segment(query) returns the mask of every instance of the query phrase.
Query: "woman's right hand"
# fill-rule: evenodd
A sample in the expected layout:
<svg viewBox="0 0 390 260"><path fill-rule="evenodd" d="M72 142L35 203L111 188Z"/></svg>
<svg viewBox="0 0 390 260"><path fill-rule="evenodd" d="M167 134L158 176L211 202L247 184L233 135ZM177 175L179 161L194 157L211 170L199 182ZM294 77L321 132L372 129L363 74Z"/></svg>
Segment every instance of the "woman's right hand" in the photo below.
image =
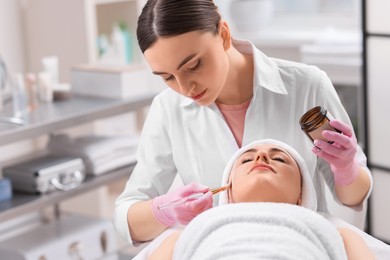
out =
<svg viewBox="0 0 390 260"><path fill-rule="evenodd" d="M204 211L212 207L213 200L212 195L208 187L195 183L191 183L180 188L174 191L164 195L154 198L152 204L152 211L154 216L158 221L167 226L172 226L178 222L185 225L189 223L192 219ZM206 193L202 196L194 200L189 201L177 206L160 209L160 206L195 193L200 193L198 192Z"/></svg>

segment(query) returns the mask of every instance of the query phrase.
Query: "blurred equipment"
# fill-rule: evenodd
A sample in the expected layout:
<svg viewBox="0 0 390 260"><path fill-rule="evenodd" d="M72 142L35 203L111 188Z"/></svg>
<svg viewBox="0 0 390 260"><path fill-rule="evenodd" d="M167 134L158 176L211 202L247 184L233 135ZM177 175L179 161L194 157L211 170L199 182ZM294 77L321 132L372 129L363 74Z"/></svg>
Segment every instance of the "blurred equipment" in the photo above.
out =
<svg viewBox="0 0 390 260"><path fill-rule="evenodd" d="M84 165L82 159L77 157L46 155L48 156L41 157L8 167L3 169L3 175L10 179L14 190L24 192L42 194L57 190L69 190L77 187L81 184L85 177Z"/></svg>
<svg viewBox="0 0 390 260"><path fill-rule="evenodd" d="M0 202L3 201L10 200L12 197L12 188L11 181L7 178L0 178Z"/></svg>

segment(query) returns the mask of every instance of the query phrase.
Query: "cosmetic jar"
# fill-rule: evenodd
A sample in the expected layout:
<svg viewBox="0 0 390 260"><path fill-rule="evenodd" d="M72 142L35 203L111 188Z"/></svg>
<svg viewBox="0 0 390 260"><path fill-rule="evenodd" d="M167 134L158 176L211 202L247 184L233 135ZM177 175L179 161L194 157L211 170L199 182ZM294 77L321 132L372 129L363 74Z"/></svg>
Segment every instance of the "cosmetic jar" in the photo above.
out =
<svg viewBox="0 0 390 260"><path fill-rule="evenodd" d="M318 106L311 109L304 114L300 119L299 123L302 129L310 139L314 142L315 139L320 139L329 142L329 141L321 135L324 130L329 130L339 132L329 124L332 117L328 111L320 106Z"/></svg>

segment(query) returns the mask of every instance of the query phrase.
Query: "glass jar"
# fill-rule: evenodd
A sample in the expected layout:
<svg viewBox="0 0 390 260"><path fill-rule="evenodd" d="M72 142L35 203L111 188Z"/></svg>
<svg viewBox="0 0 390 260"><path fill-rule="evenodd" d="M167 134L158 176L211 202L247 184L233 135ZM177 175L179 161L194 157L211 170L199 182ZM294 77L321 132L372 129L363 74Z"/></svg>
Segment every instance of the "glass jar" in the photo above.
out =
<svg viewBox="0 0 390 260"><path fill-rule="evenodd" d="M339 132L329 124L332 117L328 111L320 106L318 106L311 109L304 114L300 119L299 123L302 129L310 139L314 142L315 139L320 139L329 142L331 142L322 136L322 132L325 130L329 130Z"/></svg>

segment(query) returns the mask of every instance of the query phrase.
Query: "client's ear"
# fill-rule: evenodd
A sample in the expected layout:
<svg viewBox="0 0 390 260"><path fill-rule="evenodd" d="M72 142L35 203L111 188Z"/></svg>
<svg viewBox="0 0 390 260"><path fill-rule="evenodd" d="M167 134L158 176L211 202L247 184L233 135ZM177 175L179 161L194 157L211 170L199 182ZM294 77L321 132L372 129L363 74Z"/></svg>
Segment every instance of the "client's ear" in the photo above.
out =
<svg viewBox="0 0 390 260"><path fill-rule="evenodd" d="M232 43L231 42L231 34L230 29L226 21L222 20L219 23L219 34L221 38L223 41L223 46L225 50L225 51L229 49L230 48Z"/></svg>
<svg viewBox="0 0 390 260"><path fill-rule="evenodd" d="M227 190L227 194L228 202L229 204L233 203L231 196L231 185Z"/></svg>
<svg viewBox="0 0 390 260"><path fill-rule="evenodd" d="M302 192L301 192L297 202L297 205L301 206L302 204Z"/></svg>

